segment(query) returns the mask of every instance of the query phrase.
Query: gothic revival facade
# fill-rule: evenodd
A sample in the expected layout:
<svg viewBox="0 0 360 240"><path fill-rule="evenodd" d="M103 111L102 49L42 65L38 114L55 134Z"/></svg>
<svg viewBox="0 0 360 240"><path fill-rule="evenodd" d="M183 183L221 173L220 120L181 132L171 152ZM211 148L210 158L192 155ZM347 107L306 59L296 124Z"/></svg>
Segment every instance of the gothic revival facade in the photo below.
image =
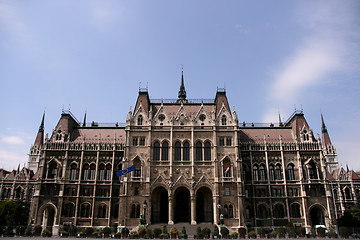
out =
<svg viewBox="0 0 360 240"><path fill-rule="evenodd" d="M359 196L360 178L355 172L339 168L336 151L331 142L323 118L322 123L322 137L314 135L302 111L295 111L285 123L267 124L239 123L236 111L230 109L225 89L218 89L214 99L187 99L182 76L178 98L173 100L162 100L150 99L147 89L140 89L134 110L128 113L125 124L103 125L93 122L87 125L85 116L82 124L68 111L63 111L60 119L51 135L44 138L44 118L29 156L28 169L24 168L22 173L27 180L27 196L31 196L32 205L29 223L52 228L54 234L64 225L103 227L133 227L139 225L139 218L142 213L147 224L186 222L192 224L204 222L218 223L221 215L224 219L224 224L233 230L242 227L283 226L288 222L308 228L317 225L330 226L337 217L354 204ZM11 188L3 177L1 188L1 197L18 196L15 180ZM115 173L133 165L136 170L119 178Z"/></svg>

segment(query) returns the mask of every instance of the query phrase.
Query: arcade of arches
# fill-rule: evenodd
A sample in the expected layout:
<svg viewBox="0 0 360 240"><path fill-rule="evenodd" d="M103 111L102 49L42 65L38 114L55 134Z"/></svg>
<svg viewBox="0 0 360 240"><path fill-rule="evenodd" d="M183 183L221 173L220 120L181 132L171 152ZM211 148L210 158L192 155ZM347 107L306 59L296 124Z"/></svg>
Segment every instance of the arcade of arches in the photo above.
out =
<svg viewBox="0 0 360 240"><path fill-rule="evenodd" d="M189 223L214 222L213 205L213 200L212 191L206 187L202 187L197 190L195 194L192 195L190 190L183 186L179 187L174 190L172 195L169 195L167 190L163 186L158 186L152 191L151 198L151 224L162 223L170 223L187 222Z"/></svg>

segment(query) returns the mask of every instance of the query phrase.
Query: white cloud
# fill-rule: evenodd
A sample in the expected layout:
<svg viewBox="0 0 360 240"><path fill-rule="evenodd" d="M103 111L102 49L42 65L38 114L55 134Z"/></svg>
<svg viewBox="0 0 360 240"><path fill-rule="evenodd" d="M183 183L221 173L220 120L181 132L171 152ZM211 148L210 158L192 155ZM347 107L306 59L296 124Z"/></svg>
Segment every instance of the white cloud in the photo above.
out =
<svg viewBox="0 0 360 240"><path fill-rule="evenodd" d="M27 158L26 154L21 154L17 152L7 151L9 150L0 149L0 167L3 168L8 171L13 169L19 164L23 165L23 163L25 163L27 159Z"/></svg>
<svg viewBox="0 0 360 240"><path fill-rule="evenodd" d="M20 145L25 144L25 141L21 138L17 136L2 136L1 139L2 142L7 144L16 145Z"/></svg>

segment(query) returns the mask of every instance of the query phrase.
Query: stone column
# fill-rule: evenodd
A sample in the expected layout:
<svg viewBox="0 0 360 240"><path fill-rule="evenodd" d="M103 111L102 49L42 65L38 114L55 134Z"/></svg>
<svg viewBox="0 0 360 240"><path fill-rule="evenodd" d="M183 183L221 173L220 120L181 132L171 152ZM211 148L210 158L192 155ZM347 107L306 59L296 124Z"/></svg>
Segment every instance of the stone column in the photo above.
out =
<svg viewBox="0 0 360 240"><path fill-rule="evenodd" d="M191 225L195 225L197 224L196 221L196 206L195 195L193 192L190 197L191 199Z"/></svg>
<svg viewBox="0 0 360 240"><path fill-rule="evenodd" d="M169 210L168 208L169 218L168 224L170 225L174 224L173 217L173 213L172 209L173 211L172 207L173 209L172 204L172 197L170 196L169 195L168 202L169 200L168 204Z"/></svg>

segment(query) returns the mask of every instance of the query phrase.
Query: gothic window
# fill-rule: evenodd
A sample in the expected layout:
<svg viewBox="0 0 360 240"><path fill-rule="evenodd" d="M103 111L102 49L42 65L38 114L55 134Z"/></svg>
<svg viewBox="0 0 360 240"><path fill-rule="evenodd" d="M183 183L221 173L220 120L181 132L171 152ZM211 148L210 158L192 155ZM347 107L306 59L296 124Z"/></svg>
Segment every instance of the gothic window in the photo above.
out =
<svg viewBox="0 0 360 240"><path fill-rule="evenodd" d="M84 168L83 180L89 180L89 166L90 165L86 164L85 163Z"/></svg>
<svg viewBox="0 0 360 240"><path fill-rule="evenodd" d="M56 139L57 141L61 141L62 139L62 135L61 130L58 130L57 134L56 132Z"/></svg>
<svg viewBox="0 0 360 240"><path fill-rule="evenodd" d="M165 117L165 116L161 114L160 116L159 114L159 119L162 123L164 121Z"/></svg>
<svg viewBox="0 0 360 240"><path fill-rule="evenodd" d="M77 164L73 163L74 164L71 164L70 179L71 180L76 180L77 178Z"/></svg>
<svg viewBox="0 0 360 240"><path fill-rule="evenodd" d="M226 144L227 146L231 146L232 144L232 138L226 138Z"/></svg>
<svg viewBox="0 0 360 240"><path fill-rule="evenodd" d="M278 163L275 168L275 176L276 180L282 180L281 167L280 163L279 165Z"/></svg>
<svg viewBox="0 0 360 240"><path fill-rule="evenodd" d="M160 160L160 145L158 141L157 140L154 144L153 149L153 159L156 161Z"/></svg>
<svg viewBox="0 0 360 240"><path fill-rule="evenodd" d="M255 165L253 167L253 177L254 181L258 181L259 180L259 176L258 167L259 166Z"/></svg>
<svg viewBox="0 0 360 240"><path fill-rule="evenodd" d="M162 160L167 161L168 159L168 150L169 152L168 147L168 143L165 141L162 145Z"/></svg>
<svg viewBox="0 0 360 240"><path fill-rule="evenodd" d="M199 161L203 160L202 153L202 144L199 140L196 144L196 160Z"/></svg>
<svg viewBox="0 0 360 240"><path fill-rule="evenodd" d="M230 203L229 205L225 204L224 207L224 218L233 218L233 207Z"/></svg>
<svg viewBox="0 0 360 240"><path fill-rule="evenodd" d="M308 169L308 173L309 179L317 179L316 168L316 164L315 166L314 162L311 161L310 163L306 165L307 169Z"/></svg>
<svg viewBox="0 0 360 240"><path fill-rule="evenodd" d="M138 144L138 138L136 137L131 138L133 139L133 146L137 146Z"/></svg>
<svg viewBox="0 0 360 240"><path fill-rule="evenodd" d="M145 137L140 137L140 140L139 145L141 146L145 146Z"/></svg>
<svg viewBox="0 0 360 240"><path fill-rule="evenodd" d="M68 203L64 205L63 214L66 217L74 217L75 208L73 203Z"/></svg>
<svg viewBox="0 0 360 240"><path fill-rule="evenodd" d="M206 117L203 113L202 116L201 114L199 118L202 122L203 121L207 118Z"/></svg>
<svg viewBox="0 0 360 240"><path fill-rule="evenodd" d="M137 120L137 122L139 126L143 124L143 117L140 115Z"/></svg>
<svg viewBox="0 0 360 240"><path fill-rule="evenodd" d="M99 180L104 180L105 178L105 165L103 164L101 164L99 168Z"/></svg>
<svg viewBox="0 0 360 240"><path fill-rule="evenodd" d="M251 217L251 210L249 206L246 206L246 219L252 218Z"/></svg>
<svg viewBox="0 0 360 240"><path fill-rule="evenodd" d="M219 140L219 144L220 146L224 146L225 144L225 139L224 141L225 138L224 137L220 137Z"/></svg>
<svg viewBox="0 0 360 240"><path fill-rule="evenodd" d="M106 167L106 180L111 180L111 171L112 173L111 166L112 168L111 164L107 164Z"/></svg>
<svg viewBox="0 0 360 240"><path fill-rule="evenodd" d="M98 209L98 218L106 218L107 206L105 205L100 205Z"/></svg>
<svg viewBox="0 0 360 240"><path fill-rule="evenodd" d="M91 164L90 167L90 180L95 180L95 176L96 166L95 164Z"/></svg>
<svg viewBox="0 0 360 240"><path fill-rule="evenodd" d="M188 142L185 142L183 145L183 160L185 161L189 161L190 159L190 147Z"/></svg>
<svg viewBox="0 0 360 240"><path fill-rule="evenodd" d="M275 176L274 165L272 164L270 164L269 169L269 175L270 181L274 181L275 180Z"/></svg>
<svg viewBox="0 0 360 240"><path fill-rule="evenodd" d="M221 119L221 125L225 126L227 121L226 117L224 114Z"/></svg>
<svg viewBox="0 0 360 240"><path fill-rule="evenodd" d="M140 204L132 204L131 208L131 212L130 217L133 218L139 218L140 214Z"/></svg>
<svg viewBox="0 0 360 240"><path fill-rule="evenodd" d="M23 191L21 187L20 186L16 189L15 194L15 198L17 199L21 199L23 194Z"/></svg>
<svg viewBox="0 0 360 240"><path fill-rule="evenodd" d="M258 206L257 211L257 217L260 218L268 218L268 211L265 205L262 204Z"/></svg>
<svg viewBox="0 0 360 240"><path fill-rule="evenodd" d="M301 216L300 209L300 205L298 203L295 203L291 204L290 208L291 208L290 210L291 214L291 218L300 218Z"/></svg>
<svg viewBox="0 0 360 240"><path fill-rule="evenodd" d="M284 210L283 205L279 204L276 204L274 207L274 217L277 218L284 218Z"/></svg>
<svg viewBox="0 0 360 240"><path fill-rule="evenodd" d="M229 160L227 158L224 162L223 167L223 176L226 177L231 177L231 164Z"/></svg>
<svg viewBox="0 0 360 240"><path fill-rule="evenodd" d="M180 161L181 159L181 144L178 140L175 144L175 155L174 160L176 161Z"/></svg>
<svg viewBox="0 0 360 240"><path fill-rule="evenodd" d="M84 218L89 218L90 216L90 205L89 203L85 203L81 205L80 216Z"/></svg>
<svg viewBox="0 0 360 240"><path fill-rule="evenodd" d="M259 180L261 181L265 181L266 179L266 174L265 167L262 163L259 168Z"/></svg>
<svg viewBox="0 0 360 240"><path fill-rule="evenodd" d="M291 163L289 163L287 168L288 174L287 173L288 177L288 180L293 181L291 180L295 180L294 167L295 166Z"/></svg>
<svg viewBox="0 0 360 240"><path fill-rule="evenodd" d="M211 160L211 146L210 142L206 141L208 142L205 142L204 147L204 158L205 156L204 160L209 161Z"/></svg>
<svg viewBox="0 0 360 240"><path fill-rule="evenodd" d="M48 178L52 178L50 179L56 178L57 172L57 167L58 167L56 162L54 161L52 161L49 166Z"/></svg>
<svg viewBox="0 0 360 240"><path fill-rule="evenodd" d="M137 177L137 178L141 177L141 163L139 159L135 159L137 160L134 160L135 170L133 173L133 177Z"/></svg>
<svg viewBox="0 0 360 240"><path fill-rule="evenodd" d="M352 199L350 191L351 190L347 187L346 186L344 190L345 194L345 199L347 200L351 200Z"/></svg>
<svg viewBox="0 0 360 240"><path fill-rule="evenodd" d="M247 179L247 175L246 177L247 173L247 166L244 164L242 164L242 181L246 181Z"/></svg>

